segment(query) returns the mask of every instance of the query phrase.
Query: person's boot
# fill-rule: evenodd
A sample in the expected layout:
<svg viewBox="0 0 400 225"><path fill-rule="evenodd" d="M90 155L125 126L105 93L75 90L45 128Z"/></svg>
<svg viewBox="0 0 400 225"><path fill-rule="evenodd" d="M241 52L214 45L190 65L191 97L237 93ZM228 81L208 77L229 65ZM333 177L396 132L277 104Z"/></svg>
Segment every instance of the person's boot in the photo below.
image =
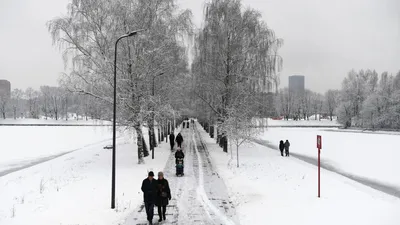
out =
<svg viewBox="0 0 400 225"><path fill-rule="evenodd" d="M163 217L164 222L166 220L166 216L164 212Z"/></svg>
<svg viewBox="0 0 400 225"><path fill-rule="evenodd" d="M162 222L162 217L160 217L160 220L159 218L158 222Z"/></svg>

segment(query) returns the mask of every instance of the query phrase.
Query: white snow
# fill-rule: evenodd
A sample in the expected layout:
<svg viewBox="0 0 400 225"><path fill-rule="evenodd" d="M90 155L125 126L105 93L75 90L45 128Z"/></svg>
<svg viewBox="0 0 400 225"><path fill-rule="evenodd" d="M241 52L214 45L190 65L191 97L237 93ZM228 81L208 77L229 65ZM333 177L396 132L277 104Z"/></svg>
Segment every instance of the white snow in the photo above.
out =
<svg viewBox="0 0 400 225"><path fill-rule="evenodd" d="M323 225L353 224L374 225L378 224L393 225L398 225L400 220L400 200L328 171L321 169L321 198L317 198L317 167L291 157L287 158L281 157L279 152L256 144L240 147L240 167L236 169L236 160L230 162L231 154L224 153L206 133L202 131L204 138L207 142L217 171L225 181L232 199L236 204L236 208L241 224L264 225L264 224L285 225L291 224L304 225L325 224ZM298 142L293 140L292 146L296 146ZM329 142L323 144L329 146Z"/></svg>
<svg viewBox="0 0 400 225"><path fill-rule="evenodd" d="M269 141L277 146L280 140L284 140L288 139L291 143L290 152L317 158L316 138L317 134L322 136L322 141L321 160L326 164L351 174L367 178L397 187L400 191L400 149L397 147L400 139L400 133L389 133L391 134L379 133L343 132L337 129L291 128L268 128L266 132L259 137Z"/></svg>
<svg viewBox="0 0 400 225"><path fill-rule="evenodd" d="M111 125L111 121L95 120L90 120L81 119L77 120L72 118L68 120L62 119L57 120L49 118L47 119L42 118L42 119L19 118L16 119L7 118L5 119L0 119L0 124L24 124L41 125L45 124L58 125L66 125L64 124L73 125Z"/></svg>
<svg viewBox="0 0 400 225"><path fill-rule="evenodd" d="M127 135L118 139L117 152L116 209L111 211L111 150L103 150L104 143L93 145L40 164L0 177L0 224L9 225L35 224L48 225L60 224L65 225L77 224L106 225L123 223L126 217L142 202L143 198L140 188L142 181L147 175L148 170L162 171L170 153L169 144L164 142L155 149L155 159L151 160L151 156L145 158L146 164L142 165L137 164L137 149L132 137ZM83 127L75 127L75 134L67 133L74 138L80 135L83 140L90 130L81 130ZM65 142L58 144L54 141L54 149L59 149ZM67 134L58 138L68 138ZM30 143L32 147L36 143ZM67 146L62 149L69 149Z"/></svg>
<svg viewBox="0 0 400 225"><path fill-rule="evenodd" d="M108 143L112 136L109 127L78 127L56 126L26 126L22 127L14 126L0 126L1 147L0 148L0 173L5 170L23 166L29 164L33 161L42 158L56 155L79 149L86 146L103 143L105 145Z"/></svg>

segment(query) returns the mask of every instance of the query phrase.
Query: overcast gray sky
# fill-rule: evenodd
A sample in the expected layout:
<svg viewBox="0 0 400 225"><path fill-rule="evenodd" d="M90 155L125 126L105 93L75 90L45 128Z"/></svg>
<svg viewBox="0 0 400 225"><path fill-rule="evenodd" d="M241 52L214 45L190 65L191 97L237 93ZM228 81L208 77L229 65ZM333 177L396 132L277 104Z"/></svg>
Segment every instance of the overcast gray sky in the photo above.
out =
<svg viewBox="0 0 400 225"><path fill-rule="evenodd" d="M280 52L284 60L284 68L281 74L281 87L286 86L288 76L294 74L302 74L306 76L306 87L314 91L323 92L330 88L340 88L341 81L350 69L373 68L379 72L387 71L394 73L400 70L400 0L246 0L242 0L243 4L261 11L264 19L271 28L275 31L276 35L284 39L285 43ZM59 74L64 71L64 67L59 50L52 46L51 39L45 24L48 20L66 13L66 6L69 0L0 0L0 79L8 79L12 84L12 88L20 88L24 89L30 86L38 89L42 85L56 85ZM204 0L179 0L180 6L192 9L195 24L200 27L203 10Z"/></svg>

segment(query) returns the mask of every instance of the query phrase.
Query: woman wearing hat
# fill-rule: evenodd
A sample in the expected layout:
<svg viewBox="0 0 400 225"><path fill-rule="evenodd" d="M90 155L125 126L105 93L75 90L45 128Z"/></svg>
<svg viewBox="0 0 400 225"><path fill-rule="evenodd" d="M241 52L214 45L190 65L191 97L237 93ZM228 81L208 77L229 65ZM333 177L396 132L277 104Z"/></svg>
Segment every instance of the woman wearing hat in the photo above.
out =
<svg viewBox="0 0 400 225"><path fill-rule="evenodd" d="M163 178L165 177L164 176L163 172L159 172L158 174L157 187L157 195L156 206L158 207L159 221L160 223L162 220L166 220L166 207L171 199L171 194L169 184L167 180Z"/></svg>

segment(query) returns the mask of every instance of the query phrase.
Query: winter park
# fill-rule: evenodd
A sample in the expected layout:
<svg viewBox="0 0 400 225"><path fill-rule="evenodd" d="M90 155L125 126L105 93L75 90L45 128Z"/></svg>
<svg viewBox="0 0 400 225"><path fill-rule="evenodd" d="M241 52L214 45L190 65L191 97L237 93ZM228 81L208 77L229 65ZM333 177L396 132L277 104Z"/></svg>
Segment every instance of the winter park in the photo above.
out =
<svg viewBox="0 0 400 225"><path fill-rule="evenodd" d="M286 0L57 0L2 0L0 4L0 163L0 225L269 225L400 225L400 220L400 51L400 2L396 0Z"/></svg>

